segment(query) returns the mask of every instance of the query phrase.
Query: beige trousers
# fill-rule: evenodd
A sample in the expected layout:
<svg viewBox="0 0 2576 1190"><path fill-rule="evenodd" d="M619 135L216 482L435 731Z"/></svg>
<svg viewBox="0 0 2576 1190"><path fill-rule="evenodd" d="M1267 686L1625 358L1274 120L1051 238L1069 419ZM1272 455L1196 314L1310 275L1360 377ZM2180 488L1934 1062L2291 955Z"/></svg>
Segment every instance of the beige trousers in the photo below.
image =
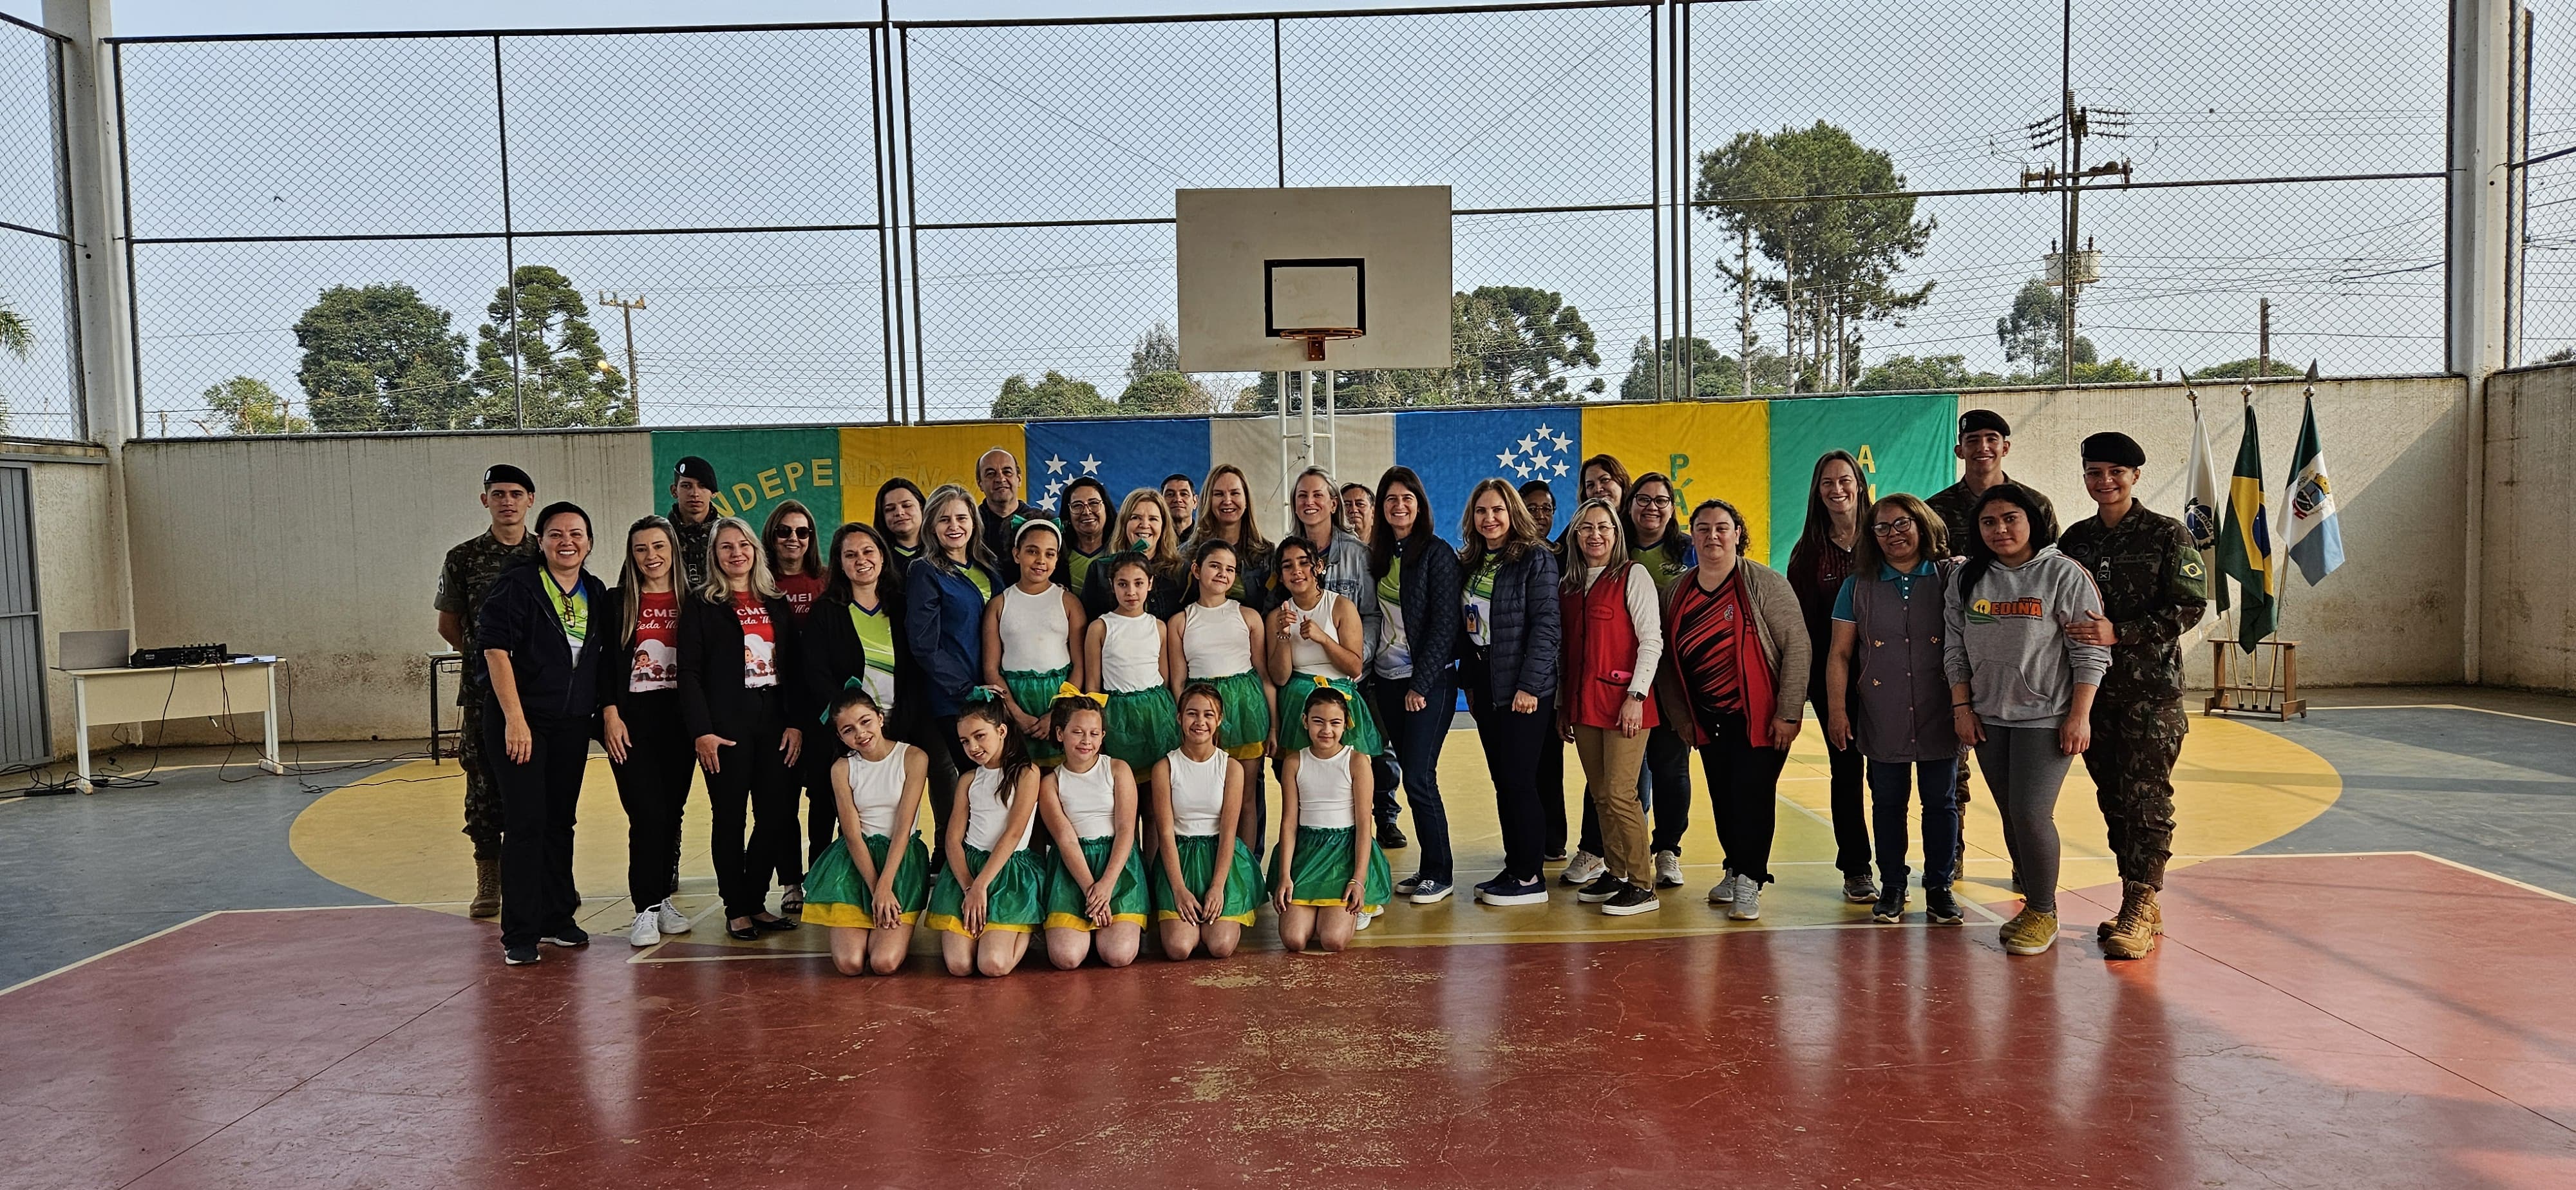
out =
<svg viewBox="0 0 2576 1190"><path fill-rule="evenodd" d="M1575 747L1587 780L1590 797L1600 823L1608 874L1651 891L1656 879L1651 859L1649 829L1637 796L1638 780L1648 735L1642 730L1632 738L1616 730L1579 725L1573 727Z"/></svg>

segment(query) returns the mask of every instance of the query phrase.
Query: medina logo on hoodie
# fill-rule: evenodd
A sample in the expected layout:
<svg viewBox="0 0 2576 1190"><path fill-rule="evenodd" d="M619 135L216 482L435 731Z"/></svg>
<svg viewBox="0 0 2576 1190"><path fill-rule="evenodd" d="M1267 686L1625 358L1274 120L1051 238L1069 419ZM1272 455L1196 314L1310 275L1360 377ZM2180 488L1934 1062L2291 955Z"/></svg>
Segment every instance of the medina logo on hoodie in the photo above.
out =
<svg viewBox="0 0 2576 1190"><path fill-rule="evenodd" d="M1975 600L1969 609L1967 618L1972 622L1990 624L2005 618L2041 619L2045 614L2042 602L2038 597L2027 596L2019 598L2000 600L1981 598Z"/></svg>

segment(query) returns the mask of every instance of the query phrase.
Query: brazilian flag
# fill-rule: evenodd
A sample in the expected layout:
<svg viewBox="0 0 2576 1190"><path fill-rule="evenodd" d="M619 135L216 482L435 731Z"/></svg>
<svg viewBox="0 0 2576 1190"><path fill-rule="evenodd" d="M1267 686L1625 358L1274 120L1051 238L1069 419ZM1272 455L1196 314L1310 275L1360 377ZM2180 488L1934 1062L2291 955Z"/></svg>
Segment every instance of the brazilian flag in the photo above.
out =
<svg viewBox="0 0 2576 1190"><path fill-rule="evenodd" d="M2243 435L2228 493L2226 510L2217 547L2217 564L2222 575L2236 579L2239 586L2237 641L2244 652L2251 653L2256 643L2275 631L2274 561L2266 511L2256 416L2249 405L2246 409Z"/></svg>

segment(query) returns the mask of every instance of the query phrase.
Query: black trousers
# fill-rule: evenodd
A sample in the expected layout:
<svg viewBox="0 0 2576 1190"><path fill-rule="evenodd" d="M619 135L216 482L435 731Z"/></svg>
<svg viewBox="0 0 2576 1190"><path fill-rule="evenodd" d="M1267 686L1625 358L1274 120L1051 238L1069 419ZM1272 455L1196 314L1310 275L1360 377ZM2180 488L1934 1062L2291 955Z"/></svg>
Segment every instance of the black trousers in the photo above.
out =
<svg viewBox="0 0 2576 1190"><path fill-rule="evenodd" d="M1690 818L1691 790L1688 770L1691 750L1672 726L1660 724L1647 733L1638 791L1651 819L1651 851L1670 851L1677 855ZM1580 849L1596 856L1605 856L1597 813L1587 794L1581 818Z"/></svg>
<svg viewBox="0 0 2576 1190"><path fill-rule="evenodd" d="M1503 875L1517 881L1537 880L1543 872L1546 812L1539 793L1537 775L1541 754L1553 748L1561 755L1562 745L1554 729L1554 692L1538 698L1535 710L1526 714L1512 712L1508 704L1489 704L1489 674L1481 656L1463 662L1459 682L1469 690L1469 705L1494 785L1505 853Z"/></svg>
<svg viewBox="0 0 2576 1190"><path fill-rule="evenodd" d="M718 771L706 775L713 822L712 856L726 917L745 918L764 911L769 881L779 850L794 843L796 785L779 747L783 727L774 693L735 738L736 743L718 750ZM746 808L749 813L749 838L745 841Z"/></svg>
<svg viewBox="0 0 2576 1190"><path fill-rule="evenodd" d="M482 718L485 763L502 806L502 940L505 947L533 945L546 933L572 924L581 900L572 880L575 814L590 746L591 721L531 722L532 748L526 763L512 763L505 747L506 716L489 706Z"/></svg>
<svg viewBox="0 0 2576 1190"><path fill-rule="evenodd" d="M1845 877L1866 876L1871 872L1874 853L1871 837L1871 812L1866 803L1866 759L1854 748L1836 749L1827 738L1830 781L1830 815L1836 842L1836 866Z"/></svg>
<svg viewBox="0 0 2576 1190"><path fill-rule="evenodd" d="M935 873L944 867L946 829L953 812L958 779L975 767L956 738L960 715L924 716L914 738L905 741L922 748L927 755L927 783L924 796L930 803L934 821L934 837L930 844L930 870Z"/></svg>
<svg viewBox="0 0 2576 1190"><path fill-rule="evenodd" d="M627 880L631 899L639 913L675 895L684 805L696 769L693 743L681 728L676 691L630 695L619 713L631 740L626 762L610 767L629 825Z"/></svg>
<svg viewBox="0 0 2576 1190"><path fill-rule="evenodd" d="M1710 737L1698 750L1712 803L1713 817L1726 868L1764 884L1773 880L1767 866L1776 830L1777 785L1787 756L1783 749L1751 746L1742 714L1722 715L1704 725Z"/></svg>
<svg viewBox="0 0 2576 1190"><path fill-rule="evenodd" d="M1454 693L1450 673L1442 672L1419 712L1404 709L1410 680L1371 681L1369 688L1375 702L1375 712L1390 751L1399 761L1396 781L1376 789L1379 822L1394 821L1395 783L1401 783L1414 815L1415 844L1420 850L1416 873L1448 884L1454 878L1448 821L1437 779L1438 759L1454 714Z"/></svg>
<svg viewBox="0 0 2576 1190"><path fill-rule="evenodd" d="M790 796L790 815L794 814L799 800L804 811L803 852L796 831L790 830L783 839L777 862L777 881L782 887L803 884L806 867L818 858L838 833L837 807L831 785L831 766L847 753L825 726L818 724L804 727L805 743L797 765L790 770L791 783L802 790L801 798Z"/></svg>

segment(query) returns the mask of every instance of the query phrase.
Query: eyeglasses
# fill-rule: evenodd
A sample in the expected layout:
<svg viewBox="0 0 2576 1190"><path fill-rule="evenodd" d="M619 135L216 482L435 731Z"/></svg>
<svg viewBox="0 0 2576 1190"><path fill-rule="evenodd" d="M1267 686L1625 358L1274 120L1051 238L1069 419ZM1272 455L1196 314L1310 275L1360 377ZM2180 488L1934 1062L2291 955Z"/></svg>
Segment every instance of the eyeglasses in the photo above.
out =
<svg viewBox="0 0 2576 1190"><path fill-rule="evenodd" d="M1913 529L1916 523L1910 516L1889 521L1873 523L1871 527L1873 533L1878 536L1890 536Z"/></svg>
<svg viewBox="0 0 2576 1190"><path fill-rule="evenodd" d="M773 535L777 539L811 540L816 534L811 526L781 526Z"/></svg>
<svg viewBox="0 0 2576 1190"><path fill-rule="evenodd" d="M1667 508L1674 506L1675 502L1671 496L1638 496L1633 498L1633 503L1644 507Z"/></svg>

